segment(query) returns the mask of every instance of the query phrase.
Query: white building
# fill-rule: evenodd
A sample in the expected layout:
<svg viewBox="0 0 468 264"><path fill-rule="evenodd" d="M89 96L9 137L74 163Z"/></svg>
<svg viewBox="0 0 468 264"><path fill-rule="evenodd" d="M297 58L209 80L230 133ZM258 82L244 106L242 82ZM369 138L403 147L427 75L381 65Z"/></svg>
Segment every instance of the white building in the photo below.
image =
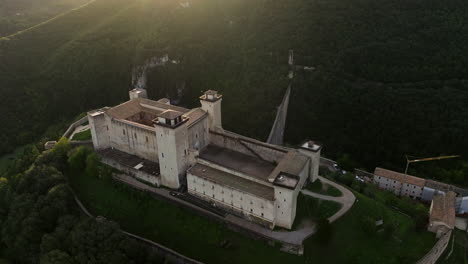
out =
<svg viewBox="0 0 468 264"><path fill-rule="evenodd" d="M157 101L147 99L146 90L135 89L130 92L130 100L112 108L105 108L89 112L88 116L94 147L102 157L104 162L146 182L159 186L182 190L187 189L189 194L213 203L231 212L272 228L276 226L291 228L296 214L296 202L298 193L306 181L313 181L317 180L321 147L313 142L305 142L298 150L265 143L227 131L222 128L221 108L222 96L215 91L207 91L200 98L201 108L188 109L172 105L169 100L164 98Z"/></svg>
<svg viewBox="0 0 468 264"><path fill-rule="evenodd" d="M408 175L385 169L377 167L374 172L374 177L373 181L379 188L387 190L392 192L399 196L408 196L414 199L420 199L422 196L425 184L425 179Z"/></svg>

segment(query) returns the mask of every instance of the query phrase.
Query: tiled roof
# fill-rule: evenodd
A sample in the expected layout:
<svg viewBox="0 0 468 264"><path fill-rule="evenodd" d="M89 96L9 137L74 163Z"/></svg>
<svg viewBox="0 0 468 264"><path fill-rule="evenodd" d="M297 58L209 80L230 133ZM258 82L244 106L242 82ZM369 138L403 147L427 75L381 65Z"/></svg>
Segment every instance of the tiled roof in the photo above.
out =
<svg viewBox="0 0 468 264"><path fill-rule="evenodd" d="M374 175L398 181L402 183L406 183L422 187L426 186L425 185L426 180L425 179L409 175L405 175L405 174L385 169L377 167L374 172Z"/></svg>
<svg viewBox="0 0 468 264"><path fill-rule="evenodd" d="M282 172L294 175L299 175L306 165L309 158L295 150L289 150L283 157L270 175L269 177L269 181L272 182L276 179L278 175Z"/></svg>
<svg viewBox="0 0 468 264"><path fill-rule="evenodd" d="M197 122L207 116L207 112L206 112L200 108L195 108L186 113L185 115L189 117L188 124L189 127Z"/></svg>
<svg viewBox="0 0 468 264"><path fill-rule="evenodd" d="M162 117L168 119L176 119L178 117L182 116L183 113L177 111L171 110L165 110L165 111L157 115L160 117Z"/></svg>
<svg viewBox="0 0 468 264"><path fill-rule="evenodd" d="M229 173L224 171L218 170L198 163L190 169L189 169L188 173L198 177L206 179L220 185L228 187L242 192L247 193L272 201L274 200L274 188L252 181L243 178Z"/></svg>
<svg viewBox="0 0 468 264"><path fill-rule="evenodd" d="M110 108L105 112L112 117L120 119L125 119L136 114L140 112L148 112L157 115L167 110L177 111L182 113L186 113L190 111L189 109L168 104L143 98L135 98L137 99L130 100L117 106Z"/></svg>
<svg viewBox="0 0 468 264"><path fill-rule="evenodd" d="M456 194L450 191L447 193L434 196L432 203L430 215L430 222L442 222L446 224L449 228L453 229L455 225L455 200Z"/></svg>

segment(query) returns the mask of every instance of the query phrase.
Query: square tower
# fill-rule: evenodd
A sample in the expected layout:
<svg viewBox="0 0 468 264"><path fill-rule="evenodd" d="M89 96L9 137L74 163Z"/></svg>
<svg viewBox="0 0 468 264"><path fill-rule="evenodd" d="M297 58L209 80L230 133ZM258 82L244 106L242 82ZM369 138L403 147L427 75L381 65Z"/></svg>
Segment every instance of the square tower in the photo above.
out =
<svg viewBox="0 0 468 264"><path fill-rule="evenodd" d="M144 89L138 88L136 88L129 91L129 96L130 100L132 100L138 98L148 98L147 95L147 91Z"/></svg>
<svg viewBox="0 0 468 264"><path fill-rule="evenodd" d="M209 125L210 129L221 128L222 130L221 107L222 96L220 93L219 95L217 91L211 90L207 90L201 97L200 95L201 108L209 114Z"/></svg>
<svg viewBox="0 0 468 264"><path fill-rule="evenodd" d="M189 144L188 143L188 130L187 125L188 117L182 116L184 113L172 110L166 110L157 116L157 118L153 120L155 127L156 137L158 148L158 155L160 168L161 180L162 185L176 190L185 184L185 175L189 158L188 153Z"/></svg>
<svg viewBox="0 0 468 264"><path fill-rule="evenodd" d="M318 177L319 168L320 164L320 158L322 146L318 144L313 141L308 141L300 145L299 152L301 153L309 157L310 157L311 160L309 168L309 180L310 182L314 182Z"/></svg>

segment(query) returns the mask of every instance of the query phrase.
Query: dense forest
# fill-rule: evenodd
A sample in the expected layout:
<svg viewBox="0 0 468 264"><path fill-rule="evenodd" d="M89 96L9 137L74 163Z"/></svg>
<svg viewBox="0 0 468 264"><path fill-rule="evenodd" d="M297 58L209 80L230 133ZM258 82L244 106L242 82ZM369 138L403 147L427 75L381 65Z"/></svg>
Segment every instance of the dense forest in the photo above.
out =
<svg viewBox="0 0 468 264"><path fill-rule="evenodd" d="M265 141L274 119L276 107L280 103L287 86L287 58L289 49L293 49L297 64L315 67L315 71L297 71L294 79L286 137L289 144L295 144L309 137L324 144L324 155L333 158L350 156L357 166L370 169L379 166L402 170L405 164L405 154L416 156L436 156L440 154L461 154L463 159L410 167L410 172L468 186L466 158L468 151L468 70L468 58L462 55L468 52L468 2L461 0L438 1L430 0L385 0L378 2L368 0L330 1L216 0L186 1L158 0L97 0L89 5L21 34L0 40L0 107L1 113L0 152L6 153L18 146L32 141L51 125L71 118L87 110L124 101L132 84L132 70L149 58L168 54L169 59L179 62L152 69L148 77L148 91L151 98L166 96L173 98L181 97L180 104L187 107L198 106L197 98L203 90L215 89L223 93L223 124L225 128Z"/></svg>
<svg viewBox="0 0 468 264"><path fill-rule="evenodd" d="M129 238L119 231L119 227L116 223L102 219L93 219L81 214L75 201L69 182L70 172L74 171L82 173L96 173L97 155L83 155L83 148L72 150L70 146L66 140L61 140L54 149L41 153L33 146L27 147L0 178L0 263L39 263L43 264L74 263L167 263L150 249L140 243Z"/></svg>
<svg viewBox="0 0 468 264"><path fill-rule="evenodd" d="M78 7L90 1L91 0L0 0L0 36L6 36L25 29L51 19L53 17L66 12L73 8Z"/></svg>

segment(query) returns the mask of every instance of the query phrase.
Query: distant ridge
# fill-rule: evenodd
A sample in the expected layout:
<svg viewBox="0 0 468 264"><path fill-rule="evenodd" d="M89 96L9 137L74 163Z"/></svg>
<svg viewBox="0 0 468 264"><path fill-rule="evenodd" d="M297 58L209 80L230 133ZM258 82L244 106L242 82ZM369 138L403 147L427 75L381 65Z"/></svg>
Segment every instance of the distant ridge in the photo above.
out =
<svg viewBox="0 0 468 264"><path fill-rule="evenodd" d="M92 0L82 5L71 9L55 16L49 19L39 23L35 25L25 29L21 30L9 35L1 37L0 35L0 40L9 40L14 37L21 34L29 31L44 25L55 20L59 18L67 15L72 12L76 11L82 8L87 6L96 1L97 0Z"/></svg>

